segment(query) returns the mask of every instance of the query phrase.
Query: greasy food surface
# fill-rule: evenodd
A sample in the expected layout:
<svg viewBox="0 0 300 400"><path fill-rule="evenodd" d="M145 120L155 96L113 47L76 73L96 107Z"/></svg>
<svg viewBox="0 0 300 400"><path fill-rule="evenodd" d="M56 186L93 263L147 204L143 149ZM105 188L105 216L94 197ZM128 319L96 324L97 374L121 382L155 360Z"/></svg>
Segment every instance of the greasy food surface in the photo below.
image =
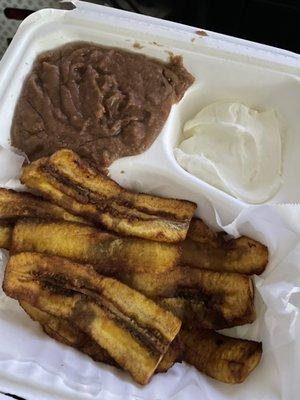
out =
<svg viewBox="0 0 300 400"><path fill-rule="evenodd" d="M12 222L18 218L27 217L36 217L55 220L62 220L78 222L87 224L88 222L82 218L75 215L71 214L63 208L51 203L50 202L26 192L17 192L13 190L2 188L0 188L0 220L8 220Z"/></svg>
<svg viewBox="0 0 300 400"><path fill-rule="evenodd" d="M177 242L185 239L191 219L196 208L196 204L188 201L162 198L161 197L127 191L106 176L100 174L71 150L64 149L56 152L51 157L38 160L23 168L21 181L33 190L73 213L81 216L104 226L108 229L130 236L136 236L158 241Z"/></svg>
<svg viewBox="0 0 300 400"><path fill-rule="evenodd" d="M179 331L181 323L175 316L141 294L116 280L98 275L91 266L84 266L54 257L45 256L35 253L22 253L11 256L6 268L3 287L6 294L18 300L27 302L39 309L60 318L69 319L107 351L112 358L123 368L128 371L137 382L143 384L147 383L171 343Z"/></svg>
<svg viewBox="0 0 300 400"><path fill-rule="evenodd" d="M135 274L137 276L144 275L144 280L142 276L131 280L136 284L130 285L149 296L151 290L154 295L157 286L158 297L154 296L160 304L171 311L187 324L193 323L199 327L214 329L221 329L253 322L256 316L254 306L254 298L253 285L251 279L244 275L233 273L222 273L206 270L201 270L180 266L176 270L164 273L157 277L153 274ZM176 281L176 286L172 294L171 287ZM145 279L145 275L148 275L148 279ZM147 284L147 290L143 289ZM161 290L164 286L165 291Z"/></svg>
<svg viewBox="0 0 300 400"><path fill-rule="evenodd" d="M182 263L183 263L195 268L203 268L222 272L225 271L238 272L244 274L259 274L264 271L268 262L268 250L266 246L246 236L242 236L236 239L229 239L224 232L215 233L206 226L202 220L198 219L192 219L186 240L182 244Z"/></svg>
<svg viewBox="0 0 300 400"><path fill-rule="evenodd" d="M184 360L194 366L200 371L220 381L227 383L240 383L244 381L252 370L257 366L261 358L262 352L262 344L257 342L232 338L217 333L209 330L182 329L180 332L180 339L183 343L184 347Z"/></svg>
<svg viewBox="0 0 300 400"><path fill-rule="evenodd" d="M172 105L180 100L189 86L193 83L194 79L183 66L181 57L173 57L168 64L144 55L113 48L105 47L85 42L76 42L41 54L37 59L25 83L15 110L15 114L11 132L12 144L26 153L31 161L51 154L61 148L70 148L92 161L98 168L105 167L117 158L141 153L149 147L160 132L169 114Z"/></svg>
<svg viewBox="0 0 300 400"><path fill-rule="evenodd" d="M119 236L102 231L92 227L81 224L62 221L50 221L35 219L24 219L17 222L14 229L11 249L12 253L25 251L36 252L65 257L83 263L88 263L94 265L95 269L102 273L106 271L111 274L120 271L142 271L162 272L170 269L177 264L180 254L179 247L173 244L157 242L143 239Z"/></svg>

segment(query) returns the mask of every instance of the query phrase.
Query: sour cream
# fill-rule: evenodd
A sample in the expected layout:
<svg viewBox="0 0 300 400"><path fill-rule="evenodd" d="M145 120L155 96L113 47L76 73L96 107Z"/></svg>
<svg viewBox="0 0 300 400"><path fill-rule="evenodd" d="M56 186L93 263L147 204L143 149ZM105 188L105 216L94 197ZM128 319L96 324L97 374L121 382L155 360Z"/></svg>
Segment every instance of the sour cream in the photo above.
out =
<svg viewBox="0 0 300 400"><path fill-rule="evenodd" d="M229 102L218 102L205 107L193 118L184 125L182 140L174 151L177 162L187 171L193 175L223 191L249 203L262 203L273 197L280 187L281 181L282 151L281 124L274 110L259 111L249 108L242 104Z"/></svg>

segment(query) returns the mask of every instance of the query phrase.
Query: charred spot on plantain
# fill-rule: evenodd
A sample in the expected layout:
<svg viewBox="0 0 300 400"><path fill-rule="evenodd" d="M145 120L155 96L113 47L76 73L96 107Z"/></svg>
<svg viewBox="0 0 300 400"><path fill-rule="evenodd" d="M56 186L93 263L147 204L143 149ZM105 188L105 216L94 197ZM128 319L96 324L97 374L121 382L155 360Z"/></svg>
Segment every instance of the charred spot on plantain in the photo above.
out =
<svg viewBox="0 0 300 400"><path fill-rule="evenodd" d="M182 288L178 288L176 292L175 297L181 298L185 300L187 300L193 303L200 303L204 305L207 303L208 299L208 295L205 294L199 290L191 288L187 288L181 287Z"/></svg>
<svg viewBox="0 0 300 400"><path fill-rule="evenodd" d="M69 282L65 275L61 274L53 273L42 271L38 271L33 270L31 273L38 281L43 282L47 282L61 286L65 286L70 283Z"/></svg>
<svg viewBox="0 0 300 400"><path fill-rule="evenodd" d="M221 235L219 239L221 241L219 242L222 246L224 250L235 250L236 248L236 240L231 238L226 239L226 241Z"/></svg>
<svg viewBox="0 0 300 400"><path fill-rule="evenodd" d="M90 200L90 191L80 186L75 184L68 178L62 175L52 166L48 164L44 164L46 165L41 166L41 171L45 173L50 175L60 183L63 185L67 186L74 190L78 196L78 200L84 204L87 204Z"/></svg>
<svg viewBox="0 0 300 400"><path fill-rule="evenodd" d="M151 354L159 354L164 353L169 344L168 342L158 330L142 324L130 316L125 315L118 309L118 313L123 314L123 318L122 318L110 308L100 303L101 307L105 309L111 316L117 324L123 327L130 332L132 336L139 340L142 345L146 346Z"/></svg>
<svg viewBox="0 0 300 400"><path fill-rule="evenodd" d="M65 296L72 296L76 293L74 290L69 287L67 287L69 282L68 281L61 273L61 275L39 272L41 271L31 271L31 275L37 280L42 288L47 289L53 293L57 294L61 294Z"/></svg>
<svg viewBox="0 0 300 400"><path fill-rule="evenodd" d="M0 227L13 227L14 225L14 221L11 219L1 219L0 222Z"/></svg>
<svg viewBox="0 0 300 400"><path fill-rule="evenodd" d="M215 342L217 346L222 346L224 344L224 340L222 338L218 337L216 337L216 341Z"/></svg>
<svg viewBox="0 0 300 400"><path fill-rule="evenodd" d="M79 319L79 317L82 322L84 322L86 326L90 326L95 319L97 319L97 316L95 312L90 308L86 309L86 303L88 299L87 297L83 295L83 299L77 302L76 303L74 309L73 308L71 319L75 321Z"/></svg>
<svg viewBox="0 0 300 400"><path fill-rule="evenodd" d="M46 289L50 292L54 294L58 294L62 295L66 297L73 297L76 292L70 289L67 289L56 285L50 281L47 281L39 280L39 286L40 284L41 288Z"/></svg>
<svg viewBox="0 0 300 400"><path fill-rule="evenodd" d="M210 294L205 293L204 291L199 288L195 287L196 288L186 288L182 287L178 289L176 293L177 297L182 298L191 302L191 303L198 304L202 304L206 307L210 308L214 308L214 306L222 301L224 297L224 294L219 292L218 293Z"/></svg>

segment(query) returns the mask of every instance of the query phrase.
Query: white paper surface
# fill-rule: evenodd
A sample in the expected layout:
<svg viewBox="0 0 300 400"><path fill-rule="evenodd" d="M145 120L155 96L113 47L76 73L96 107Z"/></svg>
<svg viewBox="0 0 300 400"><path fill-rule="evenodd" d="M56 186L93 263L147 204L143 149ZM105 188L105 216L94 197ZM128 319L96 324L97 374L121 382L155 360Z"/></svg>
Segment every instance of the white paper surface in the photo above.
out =
<svg viewBox="0 0 300 400"><path fill-rule="evenodd" d="M296 222L300 220L300 211L298 206L253 206L246 209L231 224L224 226L214 207L210 205L211 211L205 217L212 225L217 224L232 236L247 235L266 244L270 252L270 262L265 272L260 276L255 278L257 320L253 324L226 330L226 334L263 341L263 355L261 363L243 384L231 385L221 383L207 377L185 363L177 364L166 373L155 375L148 386L142 387L133 383L127 374L116 369L93 361L88 357L69 347L62 345L47 337L36 323L30 320L14 300L7 298L3 292L0 293L0 369L3 376L8 375L25 384L29 375L31 384L40 387L52 384L52 389L71 390L82 399L111 399L138 400L181 399L213 400L237 399L250 400L296 400L300 391L298 372L300 368L300 265L300 229ZM137 181L124 176L122 184L162 195L176 195L183 198L182 187L169 184L163 180L152 179ZM7 160L17 161L18 168L7 168L5 174L0 168L0 185L5 186L17 176L21 161L16 155L6 153ZM7 257L7 252L1 250L0 257L1 281ZM183 194L189 199L189 190ZM47 373L47 380L40 378Z"/></svg>
<svg viewBox="0 0 300 400"><path fill-rule="evenodd" d="M9 146L1 145L0 141L0 185L3 186L14 189L20 188L22 186L18 180L19 172L23 163L25 159L25 156L21 155L11 148Z"/></svg>

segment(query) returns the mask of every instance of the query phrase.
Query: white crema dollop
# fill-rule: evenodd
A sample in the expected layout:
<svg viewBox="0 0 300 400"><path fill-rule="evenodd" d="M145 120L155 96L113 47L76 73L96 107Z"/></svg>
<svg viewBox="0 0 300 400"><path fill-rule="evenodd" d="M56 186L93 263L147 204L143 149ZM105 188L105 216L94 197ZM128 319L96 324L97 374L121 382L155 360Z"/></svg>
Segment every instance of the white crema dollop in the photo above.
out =
<svg viewBox="0 0 300 400"><path fill-rule="evenodd" d="M188 172L208 183L246 202L259 204L266 201L276 194L281 183L282 148L281 125L275 111L269 110L261 112L251 109L240 103L224 102L218 102L205 107L193 118L184 125L183 136L179 145L174 151L177 162Z"/></svg>

